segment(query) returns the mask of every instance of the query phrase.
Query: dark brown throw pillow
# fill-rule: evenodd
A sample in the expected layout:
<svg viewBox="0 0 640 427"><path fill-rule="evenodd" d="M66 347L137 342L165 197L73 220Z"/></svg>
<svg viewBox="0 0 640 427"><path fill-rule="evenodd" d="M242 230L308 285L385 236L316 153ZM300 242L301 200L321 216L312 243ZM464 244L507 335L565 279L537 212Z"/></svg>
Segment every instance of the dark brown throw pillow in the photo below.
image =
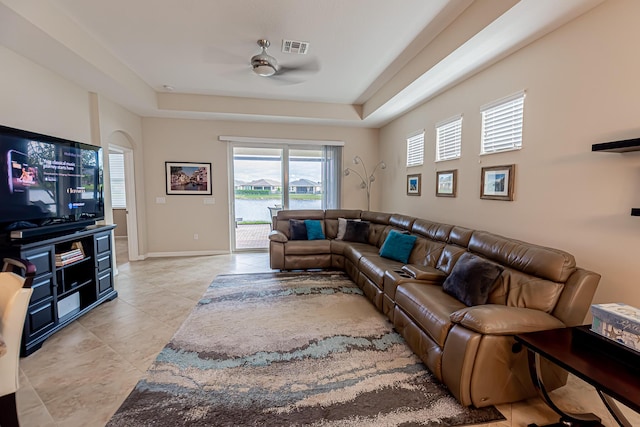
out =
<svg viewBox="0 0 640 427"><path fill-rule="evenodd" d="M369 221L347 220L346 230L343 239L345 241L349 241L363 243L368 243L369 225Z"/></svg>
<svg viewBox="0 0 640 427"><path fill-rule="evenodd" d="M304 220L289 219L289 240L307 240L307 230L306 225Z"/></svg>
<svg viewBox="0 0 640 427"><path fill-rule="evenodd" d="M466 251L459 259L442 285L443 291L454 297L468 306L472 306L486 304L490 290L495 282L503 271L502 267L470 253Z"/></svg>

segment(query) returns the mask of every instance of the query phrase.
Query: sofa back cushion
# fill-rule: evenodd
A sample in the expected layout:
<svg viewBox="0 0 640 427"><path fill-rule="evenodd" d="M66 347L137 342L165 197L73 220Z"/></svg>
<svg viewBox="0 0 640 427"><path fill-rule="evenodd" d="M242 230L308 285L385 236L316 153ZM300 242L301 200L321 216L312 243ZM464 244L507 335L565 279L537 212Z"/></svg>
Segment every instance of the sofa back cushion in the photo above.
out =
<svg viewBox="0 0 640 427"><path fill-rule="evenodd" d="M575 258L569 253L556 249L539 246L482 231L475 231L469 242L468 249L473 252L478 253L496 262L527 274L557 282L565 282L576 269Z"/></svg>
<svg viewBox="0 0 640 427"><path fill-rule="evenodd" d="M399 214L392 214L389 220L389 224L395 228L400 229L406 231L410 231L413 224L416 218L410 216Z"/></svg>
<svg viewBox="0 0 640 427"><path fill-rule="evenodd" d="M412 233L423 236L436 241L447 242L450 232L453 227L452 225L438 223L422 219L416 219L413 224L411 230Z"/></svg>
<svg viewBox="0 0 640 427"><path fill-rule="evenodd" d="M392 228L389 223L392 214L368 211L362 211L361 216L361 220L370 222L368 243L379 248L383 243L387 233Z"/></svg>
<svg viewBox="0 0 640 427"><path fill-rule="evenodd" d="M453 226L450 233L449 232L449 237L448 242L452 244L464 247L467 247L474 232L474 230L463 227L457 226Z"/></svg>
<svg viewBox="0 0 640 427"><path fill-rule="evenodd" d="M535 309L551 313L554 309L564 288L564 284L533 276L511 268L505 267L502 274L489 294L488 303L493 304L500 304L515 307Z"/></svg>
<svg viewBox="0 0 640 427"><path fill-rule="evenodd" d="M436 264L436 268L442 271L447 274L450 274L455 264L462 254L466 253L466 249L456 245L446 244L442 250L439 258Z"/></svg>
<svg viewBox="0 0 640 427"><path fill-rule="evenodd" d="M417 239L409 257L409 264L415 264L433 267L435 267L440 257L445 244L441 242L425 238L417 234Z"/></svg>
<svg viewBox="0 0 640 427"><path fill-rule="evenodd" d="M468 250L482 256L503 266L504 271L489 295L488 302L494 304L503 304L509 306L536 309L551 313L555 307L564 287L564 283L575 270L575 260L573 256L563 251L531 244L482 231L474 231L469 241Z"/></svg>

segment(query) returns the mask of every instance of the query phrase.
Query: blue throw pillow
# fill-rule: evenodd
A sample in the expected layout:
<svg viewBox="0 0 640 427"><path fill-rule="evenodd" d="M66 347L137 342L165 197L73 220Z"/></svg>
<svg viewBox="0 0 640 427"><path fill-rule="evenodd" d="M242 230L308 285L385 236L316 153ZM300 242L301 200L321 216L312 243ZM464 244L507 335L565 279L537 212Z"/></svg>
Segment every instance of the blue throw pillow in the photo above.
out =
<svg viewBox="0 0 640 427"><path fill-rule="evenodd" d="M322 226L320 220L305 220L304 222L306 227L307 233L307 240L324 240L325 236L322 230Z"/></svg>
<svg viewBox="0 0 640 427"><path fill-rule="evenodd" d="M387 236L379 252L380 256L401 262L406 264L417 238L416 236L401 233L395 230L391 230Z"/></svg>

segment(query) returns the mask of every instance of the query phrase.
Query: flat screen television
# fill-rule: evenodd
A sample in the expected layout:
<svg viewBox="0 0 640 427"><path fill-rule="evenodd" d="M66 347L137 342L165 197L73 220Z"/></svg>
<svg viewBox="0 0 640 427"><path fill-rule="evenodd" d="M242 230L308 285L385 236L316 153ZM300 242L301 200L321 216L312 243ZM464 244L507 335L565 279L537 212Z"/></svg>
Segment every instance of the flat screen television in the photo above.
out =
<svg viewBox="0 0 640 427"><path fill-rule="evenodd" d="M82 228L93 224L104 217L102 148L95 146L0 125L0 233L12 238L29 237Z"/></svg>

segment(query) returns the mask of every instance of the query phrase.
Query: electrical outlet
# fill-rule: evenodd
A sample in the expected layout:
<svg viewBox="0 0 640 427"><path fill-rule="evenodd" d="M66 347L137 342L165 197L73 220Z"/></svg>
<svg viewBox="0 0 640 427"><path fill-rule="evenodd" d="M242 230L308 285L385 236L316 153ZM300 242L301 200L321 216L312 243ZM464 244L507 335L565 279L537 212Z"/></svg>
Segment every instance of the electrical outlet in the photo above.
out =
<svg viewBox="0 0 640 427"><path fill-rule="evenodd" d="M200 239L199 238L199 236L197 233L193 235L193 239L196 240Z"/></svg>

